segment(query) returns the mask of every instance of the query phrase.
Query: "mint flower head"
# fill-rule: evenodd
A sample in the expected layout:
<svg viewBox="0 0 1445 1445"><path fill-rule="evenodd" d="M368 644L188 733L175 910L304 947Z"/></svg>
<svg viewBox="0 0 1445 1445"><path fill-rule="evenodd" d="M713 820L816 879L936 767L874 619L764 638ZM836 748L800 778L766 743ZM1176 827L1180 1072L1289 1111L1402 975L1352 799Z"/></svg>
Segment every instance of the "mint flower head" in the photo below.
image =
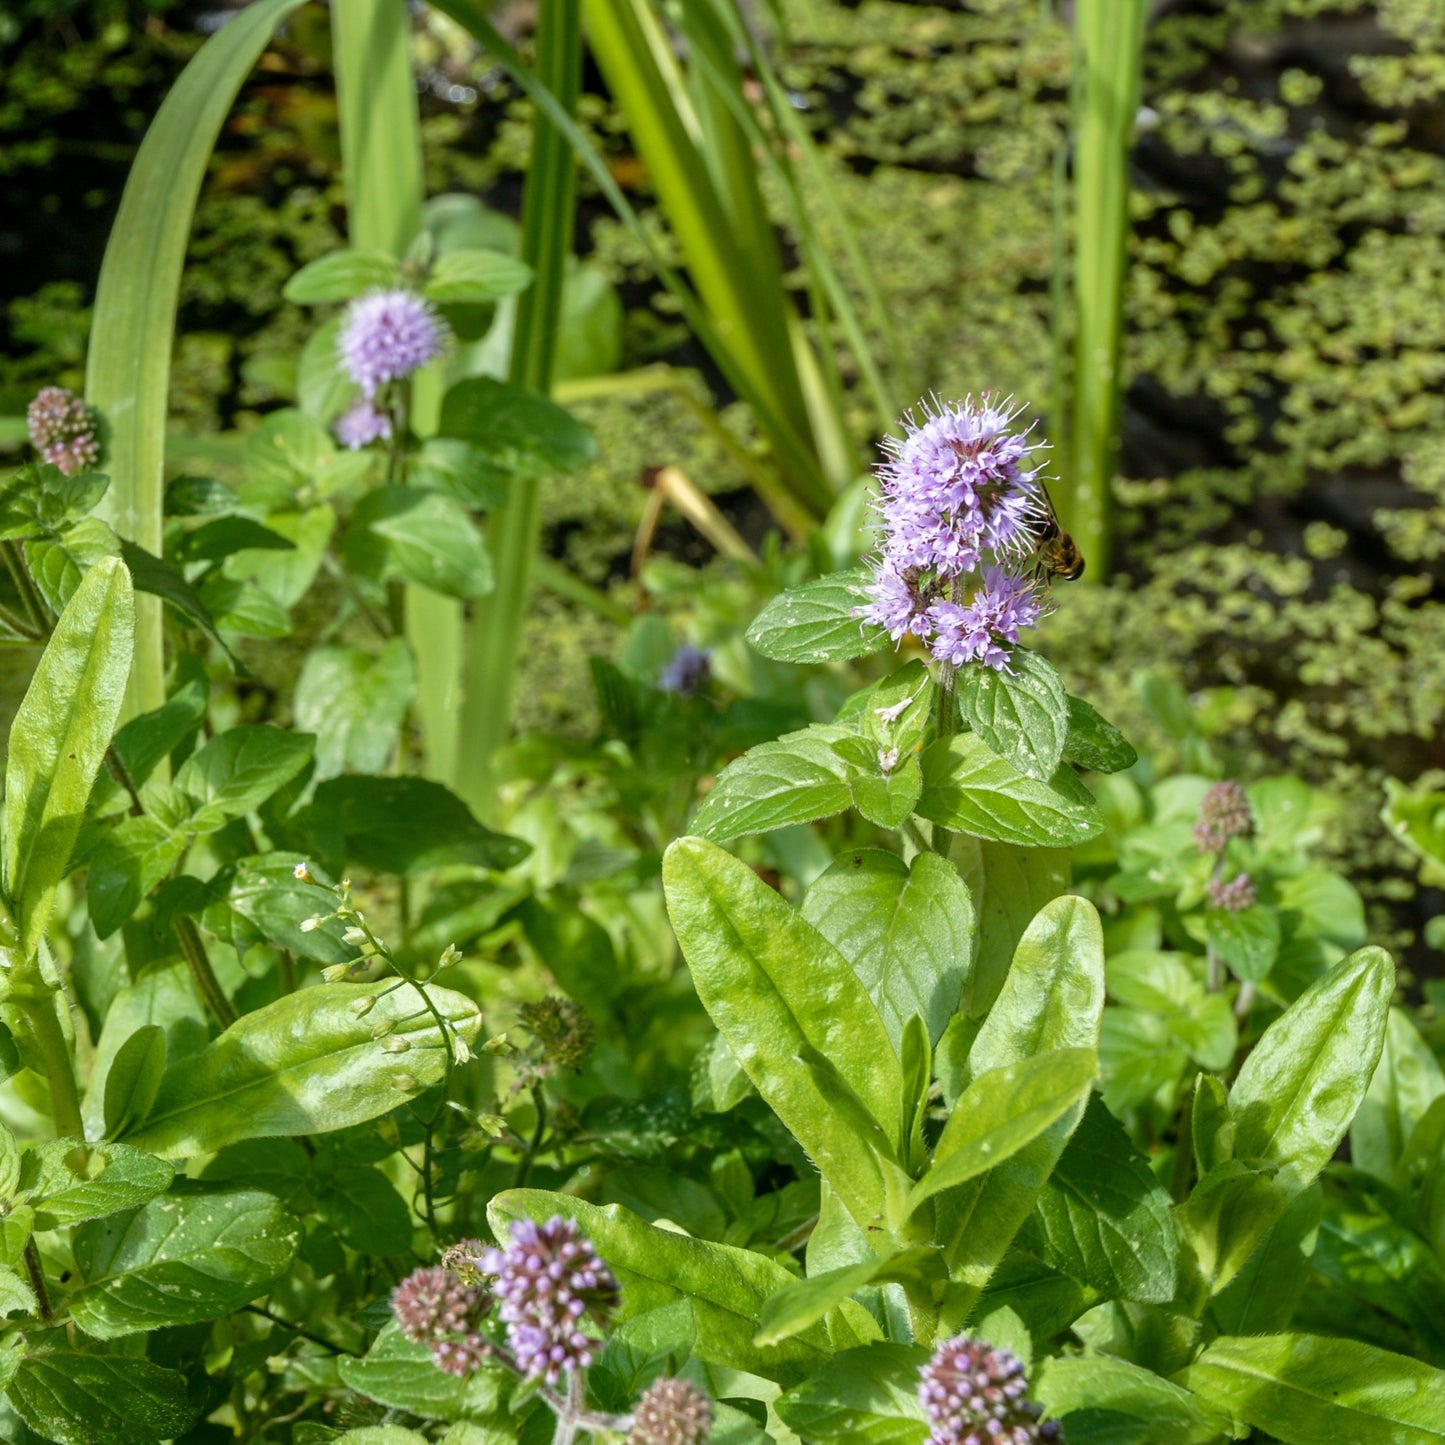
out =
<svg viewBox="0 0 1445 1445"><path fill-rule="evenodd" d="M1207 893L1211 907L1233 912L1241 912L1253 907L1257 900L1256 886L1248 873L1240 872L1228 881L1217 878L1210 879L1207 885Z"/></svg>
<svg viewBox="0 0 1445 1445"><path fill-rule="evenodd" d="M1232 781L1222 781L1211 785L1202 798L1197 821L1193 830L1196 843L1203 852L1222 853L1230 838L1248 835L1253 829L1253 819L1248 800L1242 786Z"/></svg>
<svg viewBox="0 0 1445 1445"><path fill-rule="evenodd" d="M1033 1445L1045 1441L1061 1441L1061 1433L1056 1422L1039 1423L1039 1406L1026 1397L1027 1382L1021 1362L1008 1350L993 1347L964 1334L943 1342L920 1372L919 1397L933 1429L927 1445Z"/></svg>
<svg viewBox="0 0 1445 1445"><path fill-rule="evenodd" d="M494 1277L500 1317L506 1324L510 1349L525 1376L555 1384L562 1373L587 1368L593 1361L596 1342L579 1328L585 1318L601 1319L618 1302L618 1282L574 1221L555 1215L542 1225L523 1219L512 1226L510 1244L504 1249L488 1249L480 1260L481 1270Z"/></svg>
<svg viewBox="0 0 1445 1445"><path fill-rule="evenodd" d="M490 1347L477 1328L490 1309L492 1301L488 1289L444 1264L417 1269L397 1286L391 1297L391 1310L400 1332L410 1342L429 1345L434 1363L443 1371L464 1377L471 1374L485 1358Z"/></svg>
<svg viewBox="0 0 1445 1445"><path fill-rule="evenodd" d="M688 1382L675 1378L663 1377L653 1382L641 1396L634 1413L634 1424L627 1438L627 1445L698 1445L707 1440L712 1424L712 1402L704 1392Z"/></svg>
<svg viewBox="0 0 1445 1445"><path fill-rule="evenodd" d="M910 633L924 641L938 659L958 665L974 660L1001 669L1021 630L1035 625L1045 609L1031 562L1051 513L1041 477L1046 444L1017 423L1021 408L987 395L954 403L926 402L919 416L904 417L904 436L884 440L887 458L878 468L882 541L862 618L886 629L895 641Z"/></svg>
<svg viewBox="0 0 1445 1445"><path fill-rule="evenodd" d="M51 386L43 388L32 400L27 410L27 428L31 442L44 461L57 467L67 476L74 475L95 465L101 456L94 415L81 398L65 388Z"/></svg>
<svg viewBox="0 0 1445 1445"><path fill-rule="evenodd" d="M447 336L445 325L426 300L410 291L400 289L370 293L350 302L338 341L342 366L369 400L383 384L405 377L439 356Z"/></svg>
<svg viewBox="0 0 1445 1445"><path fill-rule="evenodd" d="M376 407L371 399L364 397L358 401L335 422L334 433L342 445L351 450L359 450L377 441L388 440L392 437L392 424L388 415Z"/></svg>

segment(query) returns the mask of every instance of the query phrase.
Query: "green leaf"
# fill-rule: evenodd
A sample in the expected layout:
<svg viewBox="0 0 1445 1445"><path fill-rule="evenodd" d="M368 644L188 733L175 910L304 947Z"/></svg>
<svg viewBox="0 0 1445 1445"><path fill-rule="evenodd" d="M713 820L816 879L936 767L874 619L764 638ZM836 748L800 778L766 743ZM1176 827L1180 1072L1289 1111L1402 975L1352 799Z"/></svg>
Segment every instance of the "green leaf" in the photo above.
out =
<svg viewBox="0 0 1445 1445"><path fill-rule="evenodd" d="M130 570L135 590L155 596L169 604L184 621L198 628L234 662L234 656L218 632L216 622L205 599L182 575L162 560L129 541L122 540L120 547L121 558ZM156 708L161 705L162 697L157 697Z"/></svg>
<svg viewBox="0 0 1445 1445"><path fill-rule="evenodd" d="M851 783L856 771L832 746L855 735L838 725L815 725L753 748L724 768L695 816L692 826L698 835L711 839L723 839L824 818L847 810L853 803Z"/></svg>
<svg viewBox="0 0 1445 1445"><path fill-rule="evenodd" d="M1224 1160L1211 1169L1197 1184L1177 1214L1178 1225L1189 1246L1196 1271L1210 1293L1217 1293L1233 1280L1269 1229L1284 1213L1290 1202L1290 1194L1268 1171L1252 1168L1239 1160Z"/></svg>
<svg viewBox="0 0 1445 1445"><path fill-rule="evenodd" d="M1285 1328L1292 1321L1302 1293L1310 1279L1319 1236L1322 1192L1318 1183L1291 1198L1283 1187L1273 1182L1267 1193L1255 1185L1232 1200L1233 1208L1219 1215L1223 1227L1211 1241L1209 1252L1199 1249L1199 1233L1195 1233L1190 1241L1202 1266L1214 1260L1214 1268L1205 1278L1214 1296L1209 1305L1210 1324L1228 1334L1266 1334ZM1179 1216L1182 1226L1193 1203L1192 1197Z"/></svg>
<svg viewBox="0 0 1445 1445"><path fill-rule="evenodd" d="M103 1217L143 1204L167 1189L175 1174L173 1166L128 1144L113 1143L85 1144L75 1139L61 1139L38 1146L22 1155L21 1186L35 1212L35 1229L45 1231Z"/></svg>
<svg viewBox="0 0 1445 1445"><path fill-rule="evenodd" d="M1098 1291L1103 1298L1166 1304L1176 1296L1179 1243L1168 1194L1120 1124L1096 1094L1091 1096L1080 1124L1070 1138L1026 1228L1023 1244L1049 1264Z"/></svg>
<svg viewBox="0 0 1445 1445"><path fill-rule="evenodd" d="M1351 1161L1356 1166L1399 1188L1406 1183L1403 1167L1406 1146L1416 1127L1434 1101L1445 1095L1445 1072L1402 1008L1390 1008L1382 1054L1349 1130Z"/></svg>
<svg viewBox="0 0 1445 1445"><path fill-rule="evenodd" d="M1235 1157L1268 1160L1288 1169L1298 1188L1310 1182L1335 1152L1363 1098L1383 1048L1389 1002L1394 984L1394 967L1384 950L1366 947L1334 966L1269 1026L1241 1068L1230 1092L1230 1109L1236 1125Z"/></svg>
<svg viewBox="0 0 1445 1445"><path fill-rule="evenodd" d="M64 530L63 534L29 541L24 545L25 562L37 587L50 610L58 615L65 608L84 575L101 558L121 556L121 545L113 529L99 518L88 518Z"/></svg>
<svg viewBox="0 0 1445 1445"><path fill-rule="evenodd" d="M136 1029L117 1050L105 1075L103 1112L106 1138L113 1139L144 1119L155 1099L166 1064L166 1033L159 1025L149 1024Z"/></svg>
<svg viewBox="0 0 1445 1445"><path fill-rule="evenodd" d="M373 869L410 876L455 864L497 869L510 868L527 856L531 848L520 839L492 831L478 822L464 802L442 785L422 778L343 776L322 783L297 821L299 828L340 839L343 858Z"/></svg>
<svg viewBox="0 0 1445 1445"><path fill-rule="evenodd" d="M768 603L747 630L747 642L765 657L793 663L818 663L847 660L879 650L888 639L885 629L862 621L857 613L870 599L867 588L872 573L864 567L827 575L786 591Z"/></svg>
<svg viewBox="0 0 1445 1445"><path fill-rule="evenodd" d="M1070 723L1069 700L1058 670L1038 653L1020 647L1012 652L1007 670L980 666L961 669L957 697L962 717L990 748L1023 774L1036 779L1049 780L1061 762Z"/></svg>
<svg viewBox="0 0 1445 1445"><path fill-rule="evenodd" d="M1206 941L1229 966L1234 975L1242 981L1259 982L1267 976L1278 954L1281 936L1279 918L1272 909L1257 906L1236 912L1213 908L1207 909L1203 916Z"/></svg>
<svg viewBox="0 0 1445 1445"><path fill-rule="evenodd" d="M1296 1334L1255 1337L1219 1337L1180 1377L1189 1388L1236 1419L1290 1445L1318 1445L1325 1441L1348 1441L1350 1445L1438 1445L1445 1437L1445 1374L1416 1360L1355 1341Z"/></svg>
<svg viewBox="0 0 1445 1445"><path fill-rule="evenodd" d="M161 1197L134 1211L85 1226L75 1235L75 1258L85 1284L70 1297L71 1314L86 1333L100 1339L207 1320L230 1313L264 1293L286 1275L300 1241L300 1224L271 1194L252 1189L222 1189L194 1186Z"/></svg>
<svg viewBox="0 0 1445 1445"><path fill-rule="evenodd" d="M21 1155L18 1142L14 1133L8 1126L0 1122L0 1200L7 1201L13 1200L20 1176Z"/></svg>
<svg viewBox="0 0 1445 1445"><path fill-rule="evenodd" d="M1097 1056L1091 1048L1071 1048L1040 1053L1031 1058L984 1072L975 1078L953 1107L935 1149L932 1167L910 1193L907 1207L910 1213L934 1195L973 1180L1009 1160L1067 1116L1076 1118L1088 1096L1097 1070Z"/></svg>
<svg viewBox="0 0 1445 1445"><path fill-rule="evenodd" d="M1017 947L1004 987L974 1041L967 1060L971 1076L1026 1060L1039 1053L1057 1049L1096 1049L1104 997L1104 941L1098 914L1088 900L1067 894L1046 904L1027 927Z"/></svg>
<svg viewBox="0 0 1445 1445"><path fill-rule="evenodd" d="M369 1166L344 1166L325 1176L317 1190L316 1212L344 1242L359 1252L379 1256L401 1254L407 1251L411 1236L411 1217L405 1202L389 1179L377 1169Z"/></svg>
<svg viewBox="0 0 1445 1445"><path fill-rule="evenodd" d="M917 1245L790 1283L767 1301L755 1341L759 1346L772 1345L800 1333L826 1316L836 1305L867 1284L891 1282L918 1284L926 1287L943 1278L943 1261L935 1249Z"/></svg>
<svg viewBox="0 0 1445 1445"><path fill-rule="evenodd" d="M388 289L397 285L397 259L380 250L355 249L337 251L306 264L289 279L281 292L285 300L302 306L350 300L372 290Z"/></svg>
<svg viewBox="0 0 1445 1445"><path fill-rule="evenodd" d="M1192 1106L1191 1133L1197 1169L1201 1177L1233 1156L1235 1131L1229 1109L1227 1093L1221 1081L1212 1075L1200 1074L1197 1078Z"/></svg>
<svg viewBox="0 0 1445 1445"><path fill-rule="evenodd" d="M387 991L368 984L334 984L305 988L245 1015L199 1053L173 1062L166 1070L156 1101L143 1127L129 1136L132 1143L158 1154L180 1158L211 1152L242 1139L327 1132L375 1118L440 1080L446 1071L450 1043L444 1043L416 988L408 984ZM428 985L427 995L453 1031L470 1044L480 1032L481 1016L472 1000L449 990ZM394 1025L383 1040L372 1036L377 1024ZM361 1016L353 1005L372 997L375 1004Z"/></svg>
<svg viewBox="0 0 1445 1445"><path fill-rule="evenodd" d="M452 1420L468 1415L486 1416L496 1410L502 1397L502 1378L498 1370L482 1368L465 1381L435 1368L428 1345L408 1342L389 1321L363 1358L341 1357L336 1368L344 1385L379 1404L435 1419Z"/></svg>
<svg viewBox="0 0 1445 1445"><path fill-rule="evenodd" d="M967 889L950 863L932 854L919 854L909 866L893 854L867 848L842 855L807 889L801 914L849 961L879 1010L895 1048L900 1050L904 1027L910 1017L921 1017L934 1044L957 1009L968 974L974 934L974 909Z"/></svg>
<svg viewBox="0 0 1445 1445"><path fill-rule="evenodd" d="M423 293L429 300L439 303L479 303L517 294L532 282L532 269L520 260L497 251L477 249L459 249L446 252L438 258L423 287Z"/></svg>
<svg viewBox="0 0 1445 1445"><path fill-rule="evenodd" d="M917 1393L916 1378L929 1353L924 1349L893 1343L879 1343L840 1353L817 1374L778 1398L774 1407L785 1424L805 1440L861 1442L865 1445L923 1445L929 1435L927 1418Z"/></svg>
<svg viewBox="0 0 1445 1445"><path fill-rule="evenodd" d="M147 780L163 758L197 729L205 717L207 709L207 688L204 682L194 679L179 687L160 708L131 719L115 735L114 748L134 783L140 785Z"/></svg>
<svg viewBox="0 0 1445 1445"><path fill-rule="evenodd" d="M492 510L506 501L512 477L506 469L496 464L481 448L455 438L428 438L412 457L408 474L412 484L442 492L468 510Z"/></svg>
<svg viewBox="0 0 1445 1445"><path fill-rule="evenodd" d="M796 1384L823 1364L831 1351L823 1322L774 1346L760 1347L753 1342L766 1301L796 1277L762 1253L696 1239L647 1224L620 1206L599 1207L569 1196L533 1190L511 1190L495 1196L488 1206L488 1220L500 1239L517 1219L544 1221L556 1213L575 1220L619 1279L622 1297L620 1323L679 1300L690 1301L694 1319L697 1357L713 1365L757 1374L785 1385Z"/></svg>
<svg viewBox="0 0 1445 1445"><path fill-rule="evenodd" d="M345 411L356 395L356 386L342 365L339 353L339 337L346 316L339 314L332 317L312 333L302 349L297 368L296 397L298 409L309 419L325 425Z"/></svg>
<svg viewBox="0 0 1445 1445"><path fill-rule="evenodd" d="M1188 1389L1132 1362L1102 1354L1047 1358L1036 1376L1031 1392L1051 1418L1065 1417L1082 1410L1109 1410L1150 1422L1152 1432L1144 1438L1161 1445L1212 1445L1227 1428L1229 1419L1206 1400L1192 1394Z"/></svg>
<svg viewBox="0 0 1445 1445"><path fill-rule="evenodd" d="M1105 719L1087 702L1069 695L1067 699L1068 713L1068 730L1062 754L1064 760L1087 770L1107 774L1123 771L1138 761L1138 753L1121 731Z"/></svg>
<svg viewBox="0 0 1445 1445"><path fill-rule="evenodd" d="M400 741L400 730L416 691L416 670L407 641L395 637L384 643L378 656L356 647L324 647L314 649L305 660L293 694L293 714L296 728L315 735L315 777L320 781L346 772L383 773Z"/></svg>
<svg viewBox="0 0 1445 1445"><path fill-rule="evenodd" d="M245 816L296 776L311 758L316 740L309 735L267 726L242 724L217 735L184 763L175 776L175 787L194 801L195 808L185 825L190 832L202 833L215 831L231 819Z"/></svg>
<svg viewBox="0 0 1445 1445"><path fill-rule="evenodd" d="M297 853L260 854L240 861L224 904L254 927L266 941L322 964L349 962L356 956L356 948L343 940L348 924L330 916L336 908L336 894L316 883L300 880L294 875L297 864L305 860ZM302 931L301 924L315 917L323 920L317 927Z"/></svg>
<svg viewBox="0 0 1445 1445"><path fill-rule="evenodd" d="M41 1349L25 1356L9 1383L6 1397L27 1425L43 1438L61 1445L135 1445L182 1436L200 1415L199 1404L191 1399L185 1375L141 1359L68 1350Z"/></svg>
<svg viewBox="0 0 1445 1445"><path fill-rule="evenodd" d="M957 840L953 851L978 913L977 956L963 1006L970 1018L982 1018L997 997L1023 933L1041 908L1068 888L1070 873L1069 854L1064 850L1026 848L967 837Z"/></svg>
<svg viewBox="0 0 1445 1445"><path fill-rule="evenodd" d="M917 808L918 815L951 830L993 840L1036 847L1069 847L1086 841L1103 831L1104 820L1096 805L1085 803L1049 783L1023 775L991 749L980 736L969 733L937 741L923 755L924 791Z"/></svg>
<svg viewBox="0 0 1445 1445"><path fill-rule="evenodd" d="M142 815L125 817L105 835L92 854L86 884L86 900L93 926L99 939L108 938L127 921L154 887L169 876L189 845L184 833L175 832L155 817Z"/></svg>
<svg viewBox="0 0 1445 1445"><path fill-rule="evenodd" d="M124 537L155 555L161 552L168 393L178 297L195 204L212 150L239 87L282 19L299 8L303 0L261 0L209 39L187 65L152 121L129 173L101 267L87 352L86 398L108 421L107 465L113 482L102 503L102 515ZM159 607L141 600L136 641L137 666L129 703L131 712L153 710L163 701L165 672Z"/></svg>
<svg viewBox="0 0 1445 1445"><path fill-rule="evenodd" d="M1008 1067L1053 1050L1097 1050L1104 992L1102 932L1096 912L1085 900L1062 896L1044 907L1021 939L1003 989L972 1044L963 1078L976 1078L989 1070ZM935 1237L944 1242L955 1277L976 1289L985 1282L1032 1210L1083 1110L1082 1101L1037 1139L1001 1165L935 1201Z"/></svg>
<svg viewBox="0 0 1445 1445"><path fill-rule="evenodd" d="M867 1228L883 1210L895 1167L859 1142L798 1056L806 1045L830 1061L897 1150L902 1082L900 1065L880 1016L853 971L834 948L745 864L698 838L674 842L664 857L663 877L669 916L703 1004L749 1077L840 1195L859 1224Z"/></svg>
<svg viewBox="0 0 1445 1445"><path fill-rule="evenodd" d="M526 480L575 472L596 459L597 445L590 432L568 412L533 391L487 377L471 377L452 385L443 399L438 435L473 443L493 463Z"/></svg>
<svg viewBox="0 0 1445 1445"><path fill-rule="evenodd" d="M370 491L355 507L343 546L347 559L357 571L378 581L408 581L453 598L474 599L490 592L493 585L492 564L487 548L467 510L448 495L411 486L383 486Z"/></svg>
<svg viewBox="0 0 1445 1445"><path fill-rule="evenodd" d="M5 778L4 850L6 893L16 906L22 952L28 958L37 950L50 913L56 887L65 874L90 794L118 720L131 662L135 610L129 575L121 562L107 558L96 563L86 575L55 626L12 724Z"/></svg>

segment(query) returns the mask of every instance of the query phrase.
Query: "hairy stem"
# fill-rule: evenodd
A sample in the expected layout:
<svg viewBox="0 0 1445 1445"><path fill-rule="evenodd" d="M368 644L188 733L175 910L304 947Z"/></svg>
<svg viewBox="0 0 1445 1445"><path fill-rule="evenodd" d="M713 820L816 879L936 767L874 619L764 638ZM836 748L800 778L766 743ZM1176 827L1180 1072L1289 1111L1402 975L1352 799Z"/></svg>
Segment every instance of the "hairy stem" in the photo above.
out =
<svg viewBox="0 0 1445 1445"><path fill-rule="evenodd" d="M938 676L936 722L937 737L942 741L957 733L958 713L956 694L957 668L953 663L941 662ZM951 832L936 822L932 825L931 842L933 851L946 859L949 855L953 836Z"/></svg>
<svg viewBox="0 0 1445 1445"><path fill-rule="evenodd" d="M59 1009L66 1007L64 997L58 989L47 989L32 995L14 993L10 1002L24 1013L50 1091L52 1116L58 1137L84 1138L78 1090L70 1048L61 1024Z"/></svg>
<svg viewBox="0 0 1445 1445"><path fill-rule="evenodd" d="M174 929L183 956L208 1007L223 1029L236 1022L238 1014L223 990L213 971L198 929L191 917L181 916L175 922Z"/></svg>
<svg viewBox="0 0 1445 1445"><path fill-rule="evenodd" d="M49 1323L52 1318L52 1309L42 1265L33 1234L24 1247L24 1259L28 1276L36 1297L40 1314L43 1321Z"/></svg>

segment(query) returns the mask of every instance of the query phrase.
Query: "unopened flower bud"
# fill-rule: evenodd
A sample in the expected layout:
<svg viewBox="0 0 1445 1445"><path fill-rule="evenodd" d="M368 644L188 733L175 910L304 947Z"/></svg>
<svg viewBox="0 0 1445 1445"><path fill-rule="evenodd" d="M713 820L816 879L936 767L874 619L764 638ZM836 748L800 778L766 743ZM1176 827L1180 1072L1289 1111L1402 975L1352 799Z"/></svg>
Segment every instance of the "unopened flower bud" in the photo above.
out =
<svg viewBox="0 0 1445 1445"><path fill-rule="evenodd" d="M371 1038L378 1040L384 1038L395 1029L395 1020L388 1018L376 1021L371 1028Z"/></svg>
<svg viewBox="0 0 1445 1445"><path fill-rule="evenodd" d="M300 932L305 933L311 933L321 926L324 920L319 916L311 916L301 921L299 928Z"/></svg>
<svg viewBox="0 0 1445 1445"><path fill-rule="evenodd" d="M364 929L354 926L348 926L343 933L343 942L353 946L360 946L369 943L369 936Z"/></svg>
<svg viewBox="0 0 1445 1445"><path fill-rule="evenodd" d="M349 1006L350 1012L357 1018L364 1017L375 1006L376 998L371 995L367 995L353 1001Z"/></svg>
<svg viewBox="0 0 1445 1445"><path fill-rule="evenodd" d="M418 1087L417 1082L414 1077L407 1074L399 1074L391 1077L389 1081L390 1087L399 1092L407 1093L414 1092Z"/></svg>
<svg viewBox="0 0 1445 1445"><path fill-rule="evenodd" d="M627 1438L627 1445L700 1445L709 1435L712 1423L712 1402L704 1392L687 1381L665 1377L653 1382L639 1399L634 1415L634 1425Z"/></svg>
<svg viewBox="0 0 1445 1445"><path fill-rule="evenodd" d="M1227 882L1212 878L1206 886L1211 906L1233 912L1241 912L1255 905L1257 895L1255 886L1249 874L1241 872Z"/></svg>
<svg viewBox="0 0 1445 1445"><path fill-rule="evenodd" d="M445 969L454 965L461 959L463 953L453 944L449 944L440 956L438 963L438 971Z"/></svg>
<svg viewBox="0 0 1445 1445"><path fill-rule="evenodd" d="M1231 837L1248 835L1253 829L1253 821L1248 800L1240 785L1231 781L1223 781L1211 785L1202 798L1197 821L1194 828L1194 839L1202 851L1213 853L1222 852Z"/></svg>
<svg viewBox="0 0 1445 1445"><path fill-rule="evenodd" d="M322 968L322 978L330 984L344 980L350 971L350 964L338 963Z"/></svg>
<svg viewBox="0 0 1445 1445"><path fill-rule="evenodd" d="M382 1047L387 1053L398 1054L408 1051L412 1044L403 1036L395 1035L382 1039Z"/></svg>
<svg viewBox="0 0 1445 1445"><path fill-rule="evenodd" d="M45 387L34 397L27 410L27 426L31 442L44 460L69 477L94 465L99 460L100 450L94 415L81 398L63 387Z"/></svg>
<svg viewBox="0 0 1445 1445"><path fill-rule="evenodd" d="M463 1065L470 1061L473 1056L471 1049L466 1040L459 1035L454 1035L452 1041L454 1062L459 1066Z"/></svg>

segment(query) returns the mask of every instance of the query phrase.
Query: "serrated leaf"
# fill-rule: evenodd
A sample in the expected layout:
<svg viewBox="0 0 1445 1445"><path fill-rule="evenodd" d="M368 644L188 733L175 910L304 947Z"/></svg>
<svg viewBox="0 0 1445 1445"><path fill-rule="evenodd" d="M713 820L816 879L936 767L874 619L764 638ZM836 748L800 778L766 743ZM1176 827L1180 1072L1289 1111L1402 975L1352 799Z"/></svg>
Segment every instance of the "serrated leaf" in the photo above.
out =
<svg viewBox="0 0 1445 1445"><path fill-rule="evenodd" d="M1173 1300L1177 1286L1178 1239L1169 1197L1124 1129L1095 1094L1058 1162L1025 1232L1025 1246L1063 1272L1098 1291L1103 1298L1163 1304Z"/></svg>
<svg viewBox="0 0 1445 1445"><path fill-rule="evenodd" d="M862 621L857 612L870 600L867 587L872 575L868 569L860 568L831 574L786 591L767 604L747 630L747 640L759 653L776 660L798 663L818 663L847 660L876 651L889 639L885 629Z"/></svg>
<svg viewBox="0 0 1445 1445"><path fill-rule="evenodd" d="M35 1229L49 1230L104 1217L143 1204L166 1190L175 1175L173 1166L129 1144L113 1143L87 1144L75 1139L60 1139L39 1146L23 1154L20 1185L35 1211Z"/></svg>
<svg viewBox="0 0 1445 1445"><path fill-rule="evenodd" d="M230 1313L270 1289L288 1271L300 1240L300 1224L273 1195L256 1190L190 1186L169 1193L132 1212L87 1225L75 1236L75 1260L85 1283L70 1298L70 1309L79 1326L94 1338L106 1339L169 1326L196 1323Z"/></svg>
<svg viewBox="0 0 1445 1445"><path fill-rule="evenodd" d="M861 1442L865 1445L923 1445L929 1435L928 1421L915 1384L919 1370L927 1361L927 1350L895 1343L881 1343L840 1353L824 1369L778 1399L774 1407L782 1421L807 1441Z"/></svg>
<svg viewBox="0 0 1445 1445"><path fill-rule="evenodd" d="M489 593L493 584L492 563L481 535L465 508L448 496L411 486L384 486L371 490L355 508L343 545L348 561L358 572L379 581L407 581L458 599L473 599Z"/></svg>
<svg viewBox="0 0 1445 1445"><path fill-rule="evenodd" d="M396 285L398 270L395 258L380 250L350 249L333 252L305 265L288 280L282 290L284 299L298 305L312 305L350 300L372 290L386 289Z"/></svg>
<svg viewBox="0 0 1445 1445"><path fill-rule="evenodd" d="M285 731L274 727L242 724L217 735L184 763L175 776L175 787L193 801L195 808L185 825L188 830L199 833L217 830L232 818L245 816L297 775L313 755L316 740L309 734Z"/></svg>
<svg viewBox="0 0 1445 1445"><path fill-rule="evenodd" d="M856 770L837 753L834 743L856 736L838 725L815 725L751 749L724 769L693 820L693 829L700 837L723 839L831 816L849 809L853 800L851 785Z"/></svg>
<svg viewBox="0 0 1445 1445"><path fill-rule="evenodd" d="M1128 769L1138 760L1138 753L1122 732L1104 718L1087 702L1069 695L1067 699L1068 711L1068 727L1063 752L1063 759L1091 771L1108 774Z"/></svg>
<svg viewBox="0 0 1445 1445"><path fill-rule="evenodd" d="M1104 820L1096 805L1060 791L1049 783L1025 776L997 754L976 734L962 734L936 742L923 754L924 790L916 809L917 815L951 830L990 840L1036 847L1065 847L1084 842L1103 831Z"/></svg>
<svg viewBox="0 0 1445 1445"><path fill-rule="evenodd" d="M185 835L174 832L155 817L142 815L124 818L107 833L91 855L86 885L86 900L93 927L101 940L110 937L131 917L151 890L169 875L189 844Z"/></svg>
<svg viewBox="0 0 1445 1445"><path fill-rule="evenodd" d="M382 1405L435 1419L451 1420L472 1414L484 1416L495 1410L501 1398L504 1377L499 1370L483 1368L464 1381L435 1368L428 1345L408 1342L389 1321L362 1359L344 1357L338 1361L338 1373L345 1386Z"/></svg>
<svg viewBox="0 0 1445 1445"><path fill-rule="evenodd" d="M72 1350L41 1349L29 1354L19 1365L9 1383L6 1397L27 1425L42 1437L61 1445L141 1445L146 1442L179 1437L189 1429L199 1415L198 1403L192 1403L185 1376L142 1359Z"/></svg>
<svg viewBox="0 0 1445 1445"><path fill-rule="evenodd" d="M517 294L532 282L532 270L524 262L497 251L470 248L449 251L439 256L423 287L423 293L429 300L439 303L479 303Z"/></svg>
<svg viewBox="0 0 1445 1445"><path fill-rule="evenodd" d="M534 479L573 472L593 462L598 452L590 431L566 411L535 392L487 377L470 377L451 386L443 400L438 435L473 443L494 463L521 478Z"/></svg>
<svg viewBox="0 0 1445 1445"><path fill-rule="evenodd" d="M1050 779L1062 759L1069 724L1068 697L1058 671L1038 653L1019 647L1012 652L1007 670L981 666L966 668L960 673L956 695L962 717L991 749L1028 777Z"/></svg>

